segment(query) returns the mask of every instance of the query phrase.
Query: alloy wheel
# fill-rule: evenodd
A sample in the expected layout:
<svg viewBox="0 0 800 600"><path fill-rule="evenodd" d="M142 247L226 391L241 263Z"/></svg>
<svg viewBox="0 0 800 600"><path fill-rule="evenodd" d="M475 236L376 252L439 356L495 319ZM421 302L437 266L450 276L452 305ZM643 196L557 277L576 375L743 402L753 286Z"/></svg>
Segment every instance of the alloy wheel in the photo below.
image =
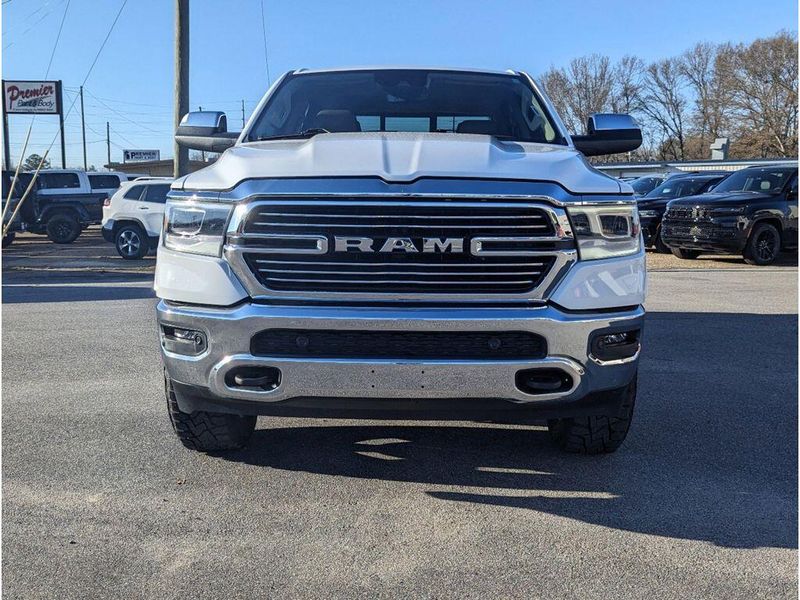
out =
<svg viewBox="0 0 800 600"><path fill-rule="evenodd" d="M137 254L141 246L141 240L139 236L135 231L129 230L125 230L119 234L117 245L118 244L119 251L127 256L133 256Z"/></svg>
<svg viewBox="0 0 800 600"><path fill-rule="evenodd" d="M756 241L756 253L759 259L766 262L771 261L775 258L778 250L777 247L778 239L774 232L768 229L761 232Z"/></svg>

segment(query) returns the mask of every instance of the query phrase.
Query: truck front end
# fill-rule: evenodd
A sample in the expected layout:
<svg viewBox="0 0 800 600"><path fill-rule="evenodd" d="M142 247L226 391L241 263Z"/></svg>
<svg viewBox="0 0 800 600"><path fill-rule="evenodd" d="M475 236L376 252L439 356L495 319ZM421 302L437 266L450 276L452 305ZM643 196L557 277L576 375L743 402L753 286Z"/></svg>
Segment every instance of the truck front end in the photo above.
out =
<svg viewBox="0 0 800 600"><path fill-rule="evenodd" d="M387 89L375 93L373 110L359 111L314 106L315 127L297 127L297 136L262 133L287 81L269 95L236 144L212 167L176 182L170 195L157 263L158 318L171 418L185 445L205 451L239 447L253 430L256 415L375 415L377 411L461 419L476 415L506 418L513 413L547 419L557 442L567 450L594 453L614 450L624 440L632 414L644 313L645 263L635 199L619 183L590 169L565 134L550 105L526 76L442 71L349 71L325 74L317 84L332 98L332 83L351 89L360 82L335 81L347 74ZM463 97L459 86L492 84L507 83L511 100L534 104L530 138L502 125L503 98L488 97L486 105L455 106L441 98L441 88L451 85L453 97ZM295 85L293 100L308 115L308 99L321 95ZM418 105L424 95L437 98L438 113L420 118ZM390 120L406 118L405 127L425 127L420 131L391 131ZM405 93L411 106L393 105Z"/></svg>

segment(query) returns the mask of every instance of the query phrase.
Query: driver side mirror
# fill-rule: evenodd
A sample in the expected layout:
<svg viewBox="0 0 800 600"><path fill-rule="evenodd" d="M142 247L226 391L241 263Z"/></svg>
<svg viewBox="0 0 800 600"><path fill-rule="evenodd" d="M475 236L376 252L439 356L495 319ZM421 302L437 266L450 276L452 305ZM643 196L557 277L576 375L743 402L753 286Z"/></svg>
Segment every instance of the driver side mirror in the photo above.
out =
<svg viewBox="0 0 800 600"><path fill-rule="evenodd" d="M227 119L224 112L214 111L198 111L187 113L182 119L175 133L175 141L180 145L190 149L213 152L221 152L234 145L240 133L227 131Z"/></svg>
<svg viewBox="0 0 800 600"><path fill-rule="evenodd" d="M598 113L590 116L587 122L587 135L576 135L570 136L576 148L586 156L606 155L631 151L637 149L642 143L642 133L637 121L628 114Z"/></svg>

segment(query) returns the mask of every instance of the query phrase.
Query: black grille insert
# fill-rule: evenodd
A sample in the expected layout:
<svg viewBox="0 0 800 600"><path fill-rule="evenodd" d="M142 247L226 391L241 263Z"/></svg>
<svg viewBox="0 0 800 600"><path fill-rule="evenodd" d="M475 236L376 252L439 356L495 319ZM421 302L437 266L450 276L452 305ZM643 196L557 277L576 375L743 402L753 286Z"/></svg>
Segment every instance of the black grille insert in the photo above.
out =
<svg viewBox="0 0 800 600"><path fill-rule="evenodd" d="M543 358L547 355L546 341L542 336L529 332L429 332L338 330L268 329L258 333L251 338L251 352L254 356L328 358L367 358L435 360L442 359L492 360L526 360Z"/></svg>

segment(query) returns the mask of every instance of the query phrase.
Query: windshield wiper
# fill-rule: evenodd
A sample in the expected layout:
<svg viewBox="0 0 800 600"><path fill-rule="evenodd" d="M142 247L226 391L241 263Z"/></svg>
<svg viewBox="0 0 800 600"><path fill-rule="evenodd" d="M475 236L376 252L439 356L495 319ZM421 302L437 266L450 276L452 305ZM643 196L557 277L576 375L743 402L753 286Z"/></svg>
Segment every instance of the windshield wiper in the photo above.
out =
<svg viewBox="0 0 800 600"><path fill-rule="evenodd" d="M309 138L322 133L332 133L328 130L323 128L309 128L297 133L268 136L262 136L249 140L252 141L265 141L289 139L300 139Z"/></svg>

